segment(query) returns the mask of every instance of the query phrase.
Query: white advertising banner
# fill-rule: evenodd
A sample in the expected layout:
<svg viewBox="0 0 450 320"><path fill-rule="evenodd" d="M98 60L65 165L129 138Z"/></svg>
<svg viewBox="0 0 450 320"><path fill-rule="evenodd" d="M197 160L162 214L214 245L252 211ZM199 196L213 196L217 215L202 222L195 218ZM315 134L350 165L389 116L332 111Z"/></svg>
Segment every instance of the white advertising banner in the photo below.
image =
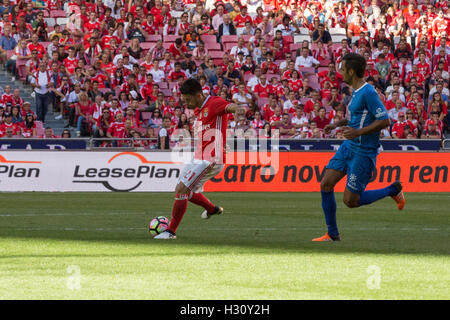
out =
<svg viewBox="0 0 450 320"><path fill-rule="evenodd" d="M0 151L0 191L4 192L25 191L81 192L86 191L104 191L127 192L131 191L148 192L162 192L174 190L184 163L180 161L172 161L173 153L169 152L103 152L49 151Z"/></svg>

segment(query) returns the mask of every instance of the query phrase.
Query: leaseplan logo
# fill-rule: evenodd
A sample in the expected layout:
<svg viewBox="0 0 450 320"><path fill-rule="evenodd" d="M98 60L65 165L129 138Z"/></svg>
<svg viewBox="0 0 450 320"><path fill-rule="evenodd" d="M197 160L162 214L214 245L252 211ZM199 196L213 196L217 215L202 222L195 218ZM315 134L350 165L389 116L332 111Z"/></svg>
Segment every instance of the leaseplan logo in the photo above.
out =
<svg viewBox="0 0 450 320"><path fill-rule="evenodd" d="M34 161L12 160L8 160L2 155L0 155L0 177L11 178L31 178L35 177L35 178L39 177L40 169L29 165L38 164L42 164L42 161Z"/></svg>
<svg viewBox="0 0 450 320"><path fill-rule="evenodd" d="M108 166L101 167L97 166L92 166L84 167L80 165L75 165L73 176L73 183L97 183L101 184L108 190L116 192L127 192L135 190L143 183L143 179L164 179L173 177L178 178L180 174L180 167L173 167L167 168L165 165L183 164L181 162L163 161L149 161L141 154L133 152L123 152L113 155L107 162ZM130 157L138 161L138 166L132 164ZM122 158L120 162L120 164L116 164L118 158ZM121 157L127 157L124 159Z"/></svg>

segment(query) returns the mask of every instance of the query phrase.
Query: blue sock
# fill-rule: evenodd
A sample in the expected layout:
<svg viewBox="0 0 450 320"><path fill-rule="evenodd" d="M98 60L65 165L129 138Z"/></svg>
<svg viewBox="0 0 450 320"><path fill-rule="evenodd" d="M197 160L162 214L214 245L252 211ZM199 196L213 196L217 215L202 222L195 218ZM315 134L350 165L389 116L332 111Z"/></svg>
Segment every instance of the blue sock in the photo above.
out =
<svg viewBox="0 0 450 320"><path fill-rule="evenodd" d="M321 191L322 201L322 207L325 215L325 219L328 229L328 234L331 236L335 236L339 235L338 229L336 221L336 207L337 209L334 193L334 191L329 192L323 191Z"/></svg>
<svg viewBox="0 0 450 320"><path fill-rule="evenodd" d="M381 189L366 191L363 192L360 197L360 206L365 205L367 205L386 197L395 195L398 192L397 189L392 185L389 186Z"/></svg>

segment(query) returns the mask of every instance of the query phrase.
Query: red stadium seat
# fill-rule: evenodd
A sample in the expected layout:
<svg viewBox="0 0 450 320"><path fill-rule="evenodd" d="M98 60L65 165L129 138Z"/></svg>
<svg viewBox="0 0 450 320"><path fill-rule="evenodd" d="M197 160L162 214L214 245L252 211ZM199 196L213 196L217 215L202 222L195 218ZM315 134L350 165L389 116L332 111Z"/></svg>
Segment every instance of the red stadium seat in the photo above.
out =
<svg viewBox="0 0 450 320"><path fill-rule="evenodd" d="M221 45L219 43L215 42L210 42L212 43L205 43L205 45L206 49L210 50L214 50L219 51L221 50Z"/></svg>
<svg viewBox="0 0 450 320"><path fill-rule="evenodd" d="M177 85L177 82L169 82L168 85L168 87L172 93L173 88Z"/></svg>
<svg viewBox="0 0 450 320"><path fill-rule="evenodd" d="M262 108L263 106L269 102L269 99L267 98L258 98L257 102L258 106L258 107Z"/></svg>
<svg viewBox="0 0 450 320"><path fill-rule="evenodd" d="M176 38L177 39L182 37L178 35L168 35L164 36L164 42L166 43L170 43L175 42Z"/></svg>
<svg viewBox="0 0 450 320"><path fill-rule="evenodd" d="M310 75L309 77L308 75L309 83L310 87L314 89L315 90L320 90L320 84L317 75Z"/></svg>
<svg viewBox="0 0 450 320"><path fill-rule="evenodd" d="M216 59L221 59L223 57L224 53L223 51L209 51L208 54L209 54L211 58Z"/></svg>
<svg viewBox="0 0 450 320"><path fill-rule="evenodd" d="M237 43L238 39L238 36L236 35L223 35L221 38L222 43L226 43L230 42Z"/></svg>
<svg viewBox="0 0 450 320"><path fill-rule="evenodd" d="M244 76L244 81L247 82L254 76L252 73L245 73Z"/></svg>
<svg viewBox="0 0 450 320"><path fill-rule="evenodd" d="M300 67L298 71L304 73L313 73L315 72L315 68L311 67Z"/></svg>
<svg viewBox="0 0 450 320"><path fill-rule="evenodd" d="M151 112L141 112L142 117L143 121L148 122L149 119L151 118L152 114Z"/></svg>
<svg viewBox="0 0 450 320"><path fill-rule="evenodd" d="M274 63L279 67L281 63L285 61L286 60L275 60Z"/></svg>
<svg viewBox="0 0 450 320"><path fill-rule="evenodd" d="M227 42L229 43L224 43L224 51L229 52L233 47L237 45L237 43L235 42Z"/></svg>
<svg viewBox="0 0 450 320"><path fill-rule="evenodd" d="M40 42L41 45L47 50L47 49L51 42Z"/></svg>
<svg viewBox="0 0 450 320"><path fill-rule="evenodd" d="M142 42L140 45L143 50L149 50L153 48L156 44L155 42Z"/></svg>
<svg viewBox="0 0 450 320"><path fill-rule="evenodd" d="M327 67L331 61L332 60L327 59L326 60L320 61L320 66Z"/></svg>
<svg viewBox="0 0 450 320"><path fill-rule="evenodd" d="M28 60L26 59L17 59L16 62L16 66L18 74L20 80L25 81L26 79L26 64Z"/></svg>
<svg viewBox="0 0 450 320"><path fill-rule="evenodd" d="M168 86L167 82L163 81L158 84L160 89L167 89L168 87Z"/></svg>
<svg viewBox="0 0 450 320"><path fill-rule="evenodd" d="M62 18L66 18L67 16L66 12L63 10L52 10L50 13L50 17L56 18L60 17Z"/></svg>
<svg viewBox="0 0 450 320"><path fill-rule="evenodd" d="M248 42L252 36L253 35L241 35L241 37L245 40L243 41Z"/></svg>
<svg viewBox="0 0 450 320"><path fill-rule="evenodd" d="M217 39L215 35L208 35L204 34L206 35L201 35L200 37L202 41L206 44L211 43L217 43Z"/></svg>
<svg viewBox="0 0 450 320"><path fill-rule="evenodd" d="M36 129L44 129L44 127L42 121L37 121L39 120L35 121L36 127Z"/></svg>
<svg viewBox="0 0 450 320"><path fill-rule="evenodd" d="M318 73L322 72L323 71L328 71L328 67L324 67L326 66L322 67L319 67L318 69Z"/></svg>
<svg viewBox="0 0 450 320"><path fill-rule="evenodd" d="M162 36L160 35L148 35L146 38L146 42L157 42L158 40L162 40Z"/></svg>
<svg viewBox="0 0 450 320"><path fill-rule="evenodd" d="M290 46L290 51L294 51L301 48L302 47L302 43L301 42L299 43L292 43Z"/></svg>
<svg viewBox="0 0 450 320"><path fill-rule="evenodd" d="M270 82L273 77L274 79L274 77L278 79L279 82L281 77L279 74L266 74L267 81L269 81Z"/></svg>
<svg viewBox="0 0 450 320"><path fill-rule="evenodd" d="M161 92L163 92L165 97L171 97L173 94L171 90L169 89L160 89Z"/></svg>
<svg viewBox="0 0 450 320"><path fill-rule="evenodd" d="M301 98L299 102L300 104L305 105L307 101L311 100L309 99L311 98Z"/></svg>

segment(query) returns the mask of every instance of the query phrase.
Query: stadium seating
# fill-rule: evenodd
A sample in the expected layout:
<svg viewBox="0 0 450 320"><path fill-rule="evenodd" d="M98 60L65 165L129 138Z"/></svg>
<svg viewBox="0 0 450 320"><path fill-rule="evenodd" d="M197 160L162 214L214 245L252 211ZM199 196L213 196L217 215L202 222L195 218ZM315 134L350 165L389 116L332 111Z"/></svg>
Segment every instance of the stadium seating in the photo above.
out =
<svg viewBox="0 0 450 320"><path fill-rule="evenodd" d="M296 34L293 39L294 43L300 43L304 41L305 41L305 40L310 42L311 41L311 37L308 35L300 34Z"/></svg>
<svg viewBox="0 0 450 320"><path fill-rule="evenodd" d="M312 43L310 34L314 28L306 17L302 17L298 20L292 19L291 23L302 22L297 25L299 33L291 33L283 31L283 46L287 48L287 52L291 52L294 61L298 54L299 49L303 47L303 42L307 41L312 53L320 62L320 66L316 68L299 67L298 71L305 77L309 78L309 85L312 89L324 94L320 85L324 78L323 72L329 70L328 65L333 62L336 66L335 71L339 71L339 63L343 57L338 57L336 52L341 46L341 41L347 38L347 29L336 23L332 18L325 22L325 26L328 30L332 39L332 45L328 49L332 55L323 55L318 51L319 47L316 43ZM240 37L245 41L245 47L253 36L249 34L243 35L244 28L237 28L237 35L223 35L218 43L216 34L204 34L199 37L204 43L210 57L212 58L215 65L222 65L225 54L230 52L232 48L236 46ZM46 23L49 31L53 30L56 23L70 32L70 38L75 39L74 30L70 30L66 27L69 23L69 18L67 13L69 9L69 1L64 0L55 2L55 7L48 10L43 10ZM178 34L162 35L164 26L163 22L157 28L159 34L147 35L144 41L140 43L143 54L137 58L139 65L144 62L144 55L156 45L157 41L162 40L164 50L169 49L176 39L181 38L184 42L185 37ZM110 72L118 66L114 65L107 72L105 68L98 71L108 79L105 83L107 88L101 88L99 92L106 93L113 91L116 97L120 90L119 86L128 82L128 75L121 79L119 84L111 85L114 79L114 74ZM174 96L173 92L176 82L167 82L167 78L172 66L168 66L165 70L165 76L160 83L160 90L166 98ZM15 62L17 78L26 83L27 78L26 67L27 60L21 60L17 59ZM435 85L434 80L436 67L433 56L429 63L430 65L430 75L428 75L425 83L431 86ZM80 51L77 57L79 60L85 58L83 52L88 41L85 33L88 28L86 23L87 29L79 30L83 33ZM234 76L239 75L244 77L242 79L245 85L254 75L245 68L245 75L242 69L238 69ZM170 15L157 21L168 21L171 16L179 20L184 11L178 10L177 11L171 10ZM266 46L269 52L272 50L272 42L274 35L273 31L269 34L264 35L266 42ZM183 59L179 59L187 76L195 76L196 70L187 70L187 64ZM411 56L417 55L415 39L408 36L407 41L412 48ZM203 70L208 76L211 82L206 84L211 90L216 89L210 70ZM425 103L427 111L428 110L430 97L428 95L429 88L426 89L421 98ZM301 101L308 101L310 97L305 97L303 91L299 90L296 94L297 100ZM268 80L274 77L281 81L281 72L275 73L271 70L267 75ZM255 64L260 63L265 60L264 57L255 57L258 50L254 50L252 56ZM278 96L278 89L276 89L277 94L276 96L278 105L282 105L287 97L282 94ZM394 47L390 49L393 54L400 40L400 36L392 37ZM97 8L99 2L93 3L89 2L89 6L88 13L93 12L101 12L102 10L93 11L92 8ZM260 108L268 102L268 98L259 98L256 103ZM371 24L367 25L372 40L376 32L375 28ZM141 117L144 122L147 122L152 113L142 112ZM274 62L278 67L284 62L283 58L277 55ZM41 37L40 43L46 50L50 44L50 39L43 41ZM12 58L15 54L15 50L7 50L6 55L7 59ZM354 36L350 38L351 44L355 44L361 38L358 36ZM183 44L192 48L187 51L192 54L191 49L198 44L192 42ZM434 55L435 44L432 43L427 54ZM269 1L264 1L264 11L268 12L270 6ZM196 59L192 59L197 67L203 64L203 60ZM406 75L402 81L402 85L407 93L409 89L405 81ZM274 28L276 28L279 22L278 18L271 20ZM132 62L125 67L131 70L123 73L127 74L133 71ZM231 97L231 88L233 84L231 82L227 90L229 100ZM140 73L139 78L139 86L142 86L145 81ZM397 57L393 58L389 57L391 66L395 64ZM407 100L405 106L410 105L410 97L405 95L404 100ZM87 61L86 70L90 70L90 63L93 63L96 59L91 61ZM147 104L144 100L138 100L143 109ZM114 61L114 58L119 52L112 52L110 59ZM40 135L43 130L43 125L44 124L40 123L38 129ZM98 43L102 50L105 49L101 38ZM183 107L183 102L176 99L176 105ZM131 42L125 38L122 43L128 46ZM85 78L82 82L87 79L95 77L83 73ZM326 14L327 6L322 9L322 14ZM64 64L66 69L70 66L65 60ZM374 54L375 51L373 47L369 54ZM212 16L209 16L209 23L212 23ZM426 125L422 122L420 130ZM255 17L255 12L251 12L250 15ZM330 110L330 105L326 105L327 110ZM445 66L448 73L448 62ZM104 17L100 17L99 21L103 21ZM251 94L251 88L247 87L247 88ZM73 91L73 82L70 88ZM70 2L71 6L77 4ZM339 87L346 86L341 83ZM289 91L290 89L284 88L283 90ZM283 9L277 7L276 10L281 10ZM431 41L437 41L437 39L431 39ZM319 79L317 73L321 74ZM207 9L207 14L211 14ZM229 57L232 62L233 57ZM367 8L363 7L364 12ZM250 121L251 117L246 120ZM149 6L153 6L150 2ZM103 22L100 26L104 26ZM133 99L130 94L130 99ZM445 103L446 108L448 103ZM442 130L447 129L443 127Z"/></svg>

